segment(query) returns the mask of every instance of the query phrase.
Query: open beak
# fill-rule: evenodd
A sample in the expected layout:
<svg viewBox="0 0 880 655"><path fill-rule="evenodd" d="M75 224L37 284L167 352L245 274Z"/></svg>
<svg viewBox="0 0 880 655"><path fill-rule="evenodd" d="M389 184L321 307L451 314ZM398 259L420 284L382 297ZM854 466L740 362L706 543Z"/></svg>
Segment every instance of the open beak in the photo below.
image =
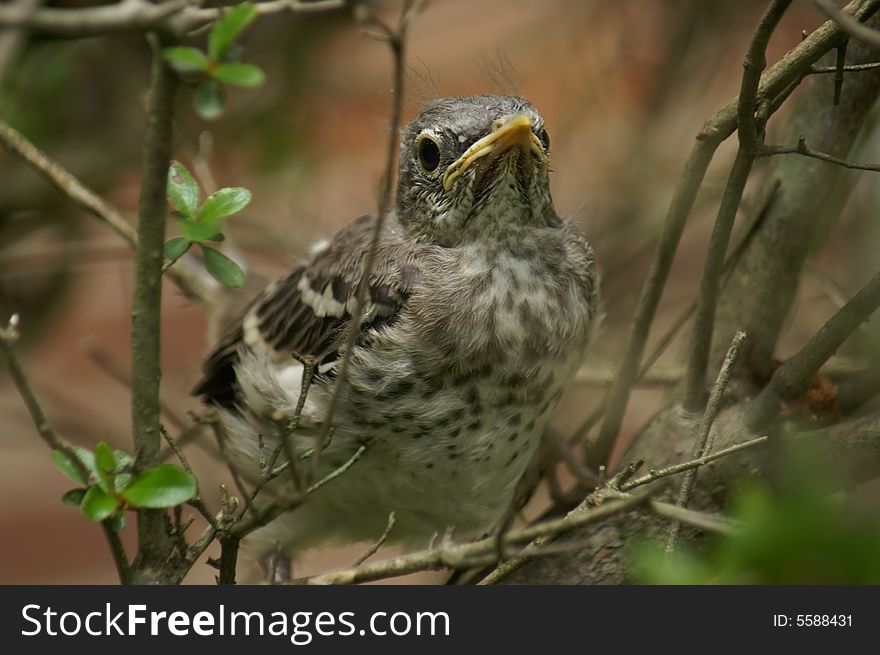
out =
<svg viewBox="0 0 880 655"><path fill-rule="evenodd" d="M486 157L492 160L514 147L518 147L526 153L533 152L541 164L546 166L548 161L543 146L540 141L532 131L531 119L522 113L499 118L494 124L492 132L472 144L462 155L446 169L443 178L443 186L445 190L449 191L455 180L476 162Z"/></svg>

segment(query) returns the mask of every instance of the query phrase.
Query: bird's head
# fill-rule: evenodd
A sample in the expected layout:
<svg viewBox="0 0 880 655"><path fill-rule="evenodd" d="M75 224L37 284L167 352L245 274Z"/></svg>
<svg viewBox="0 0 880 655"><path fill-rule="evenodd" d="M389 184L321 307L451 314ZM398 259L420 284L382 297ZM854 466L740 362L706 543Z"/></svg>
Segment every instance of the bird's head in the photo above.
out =
<svg viewBox="0 0 880 655"><path fill-rule="evenodd" d="M520 232L527 226L555 224L558 220L551 200L548 178L549 164L548 159L549 141L542 116L527 100L514 96L480 95L439 99L426 105L402 132L397 203L398 216L405 229L418 239L446 246L455 246L491 236L495 238Z"/></svg>

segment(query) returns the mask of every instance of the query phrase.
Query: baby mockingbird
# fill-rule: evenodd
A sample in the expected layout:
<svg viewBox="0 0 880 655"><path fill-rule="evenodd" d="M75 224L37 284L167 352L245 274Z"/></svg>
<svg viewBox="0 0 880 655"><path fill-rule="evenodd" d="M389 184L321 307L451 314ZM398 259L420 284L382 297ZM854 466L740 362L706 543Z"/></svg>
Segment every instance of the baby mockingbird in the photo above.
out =
<svg viewBox="0 0 880 655"><path fill-rule="evenodd" d="M548 185L548 137L541 114L526 100L510 96L483 95L440 99L426 105L402 132L396 205L385 218L375 263L368 280L369 295L332 423L332 436L319 455L317 479L347 462L361 445L366 452L345 472L316 491L305 503L256 532L250 542L262 558L276 551L289 556L325 541L376 541L394 511L397 520L387 540L425 547L433 536L453 529L457 538L489 533L509 512L524 476L535 468L543 430L573 371L580 365L596 312L596 274L592 249L576 228L555 213ZM298 427L290 437L297 456L316 446L334 389L376 218L366 215L342 230L287 277L270 285L249 307L241 321L204 364L204 377L193 392L219 408L228 438L227 453L241 472L255 482L261 478L259 462L275 449L300 396L305 356L317 361ZM290 479L285 473L274 480L263 500L282 494Z"/></svg>

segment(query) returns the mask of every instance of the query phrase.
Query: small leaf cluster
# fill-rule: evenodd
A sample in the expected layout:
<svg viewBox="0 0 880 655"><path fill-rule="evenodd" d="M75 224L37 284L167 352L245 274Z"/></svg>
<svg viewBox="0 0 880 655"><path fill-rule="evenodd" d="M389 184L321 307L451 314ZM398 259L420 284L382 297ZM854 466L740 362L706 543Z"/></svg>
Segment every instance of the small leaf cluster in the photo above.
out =
<svg viewBox="0 0 880 655"><path fill-rule="evenodd" d="M208 241L223 242L222 220L249 205L251 192L241 187L223 188L210 195L200 204L201 191L198 184L184 165L174 160L169 169L167 188L167 196L175 208L172 212L182 236L173 237L167 240L164 247L164 254L169 266L186 253L194 243L202 248L205 267L212 276L224 285L231 287L241 287L245 280L245 273L238 264L216 249L205 245Z"/></svg>
<svg viewBox="0 0 880 655"><path fill-rule="evenodd" d="M245 2L226 11L215 23L209 35L207 52L194 47L181 46L165 48L162 53L165 61L179 73L200 75L200 81L194 97L195 111L207 121L221 116L226 100L221 84L225 84L243 87L253 87L262 84L265 78L264 72L258 66L240 62L241 50L235 47L235 41L256 15L256 9L253 4Z"/></svg>
<svg viewBox="0 0 880 655"><path fill-rule="evenodd" d="M162 509L179 505L193 498L196 494L197 484L195 479L190 473L175 465L165 464L149 468L138 474L132 472L133 459L127 452L112 449L103 441L96 445L94 452L82 447L72 448L90 475L86 479L66 454L58 450L52 451L52 459L57 468L75 482L83 486L72 489L63 495L62 502L69 505L79 507L84 516L95 522L108 521L111 528L118 532L124 527L123 511L130 508Z"/></svg>

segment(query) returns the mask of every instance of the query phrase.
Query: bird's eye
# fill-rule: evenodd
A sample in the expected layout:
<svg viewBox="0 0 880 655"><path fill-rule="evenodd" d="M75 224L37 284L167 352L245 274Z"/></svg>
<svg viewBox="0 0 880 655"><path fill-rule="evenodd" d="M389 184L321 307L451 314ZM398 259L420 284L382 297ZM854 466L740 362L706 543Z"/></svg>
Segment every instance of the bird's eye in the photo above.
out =
<svg viewBox="0 0 880 655"><path fill-rule="evenodd" d="M440 161L440 146L434 138L426 135L422 135L417 144L417 154L420 166L427 173L432 173L438 168Z"/></svg>
<svg viewBox="0 0 880 655"><path fill-rule="evenodd" d="M549 151L550 143L549 136L546 129L542 128L537 132L537 136L541 143L544 149L545 153Z"/></svg>

